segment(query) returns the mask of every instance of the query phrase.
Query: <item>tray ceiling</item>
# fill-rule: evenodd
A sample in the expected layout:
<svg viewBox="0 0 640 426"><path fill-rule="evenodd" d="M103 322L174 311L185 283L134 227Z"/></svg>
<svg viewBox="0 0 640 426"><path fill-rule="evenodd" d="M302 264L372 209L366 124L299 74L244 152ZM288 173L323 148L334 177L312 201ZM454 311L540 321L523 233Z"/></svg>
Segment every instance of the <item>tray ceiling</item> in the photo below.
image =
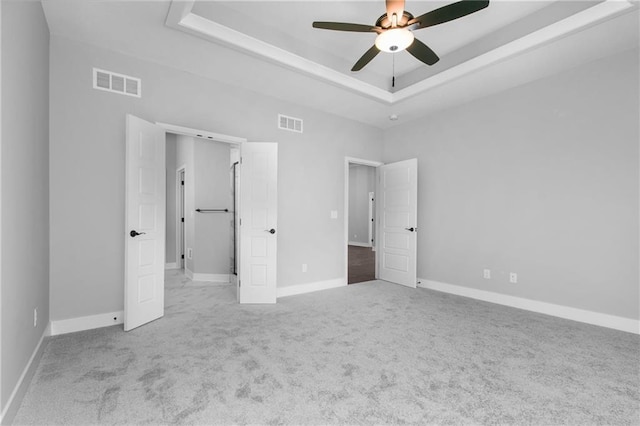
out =
<svg viewBox="0 0 640 426"><path fill-rule="evenodd" d="M585 1L508 1L492 0L488 8L451 22L416 31L415 36L439 53L440 61L429 68L405 52L379 55L360 72L350 72L352 65L373 43L376 34L329 31L311 28L312 21L321 20L371 24L385 12L383 0L341 1L269 1L130 1L44 0L43 5L51 33L235 85L286 101L340 115L381 128L388 128L432 112L484 96L627 49L638 47L638 3L625 0ZM405 8L416 16L452 2L407 0ZM395 67L396 87L390 86ZM398 121L389 121L390 114L399 116Z"/></svg>

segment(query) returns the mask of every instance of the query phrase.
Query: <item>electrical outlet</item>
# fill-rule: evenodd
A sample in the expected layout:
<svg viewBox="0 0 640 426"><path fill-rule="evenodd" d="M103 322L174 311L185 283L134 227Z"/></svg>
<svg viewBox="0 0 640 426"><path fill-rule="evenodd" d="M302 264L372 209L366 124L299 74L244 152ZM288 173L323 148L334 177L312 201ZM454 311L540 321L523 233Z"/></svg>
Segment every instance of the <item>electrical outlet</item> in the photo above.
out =
<svg viewBox="0 0 640 426"><path fill-rule="evenodd" d="M509 282L512 283L517 283L518 280L517 273L511 272L509 275Z"/></svg>
<svg viewBox="0 0 640 426"><path fill-rule="evenodd" d="M331 212L330 210L330 215L331 219L337 219L338 217L338 211L336 210L332 210Z"/></svg>
<svg viewBox="0 0 640 426"><path fill-rule="evenodd" d="M489 269L484 269L483 271L483 275L484 279L490 279L491 277L491 270Z"/></svg>
<svg viewBox="0 0 640 426"><path fill-rule="evenodd" d="M33 326L36 327L37 327L37 308L34 308L34 321Z"/></svg>
<svg viewBox="0 0 640 426"><path fill-rule="evenodd" d="M307 269L307 264L305 263L306 264L302 264L302 272L305 273L306 273L308 268Z"/></svg>
<svg viewBox="0 0 640 426"><path fill-rule="evenodd" d="M193 253L193 252L192 248L187 248L187 257L188 259L192 259Z"/></svg>

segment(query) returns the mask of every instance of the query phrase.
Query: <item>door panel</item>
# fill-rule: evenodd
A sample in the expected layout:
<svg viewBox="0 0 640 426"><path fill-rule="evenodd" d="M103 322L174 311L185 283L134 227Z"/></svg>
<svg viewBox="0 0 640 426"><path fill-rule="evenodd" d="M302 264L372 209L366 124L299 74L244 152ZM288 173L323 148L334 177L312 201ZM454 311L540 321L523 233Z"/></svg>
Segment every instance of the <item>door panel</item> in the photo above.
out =
<svg viewBox="0 0 640 426"><path fill-rule="evenodd" d="M417 281L416 261L417 255L417 159L403 161L384 165L379 167L378 193L380 200L378 204L380 233L378 278L384 280L415 288Z"/></svg>
<svg viewBox="0 0 640 426"><path fill-rule="evenodd" d="M277 143L244 143L241 147L241 157L239 185L240 213L240 249L238 291L239 303L276 303L277 233Z"/></svg>
<svg viewBox="0 0 640 426"><path fill-rule="evenodd" d="M125 273L124 329L127 331L163 316L164 309L165 203L166 192L165 169L165 132L162 128L128 114L126 125L126 164ZM135 236L131 235L132 230L140 234Z"/></svg>

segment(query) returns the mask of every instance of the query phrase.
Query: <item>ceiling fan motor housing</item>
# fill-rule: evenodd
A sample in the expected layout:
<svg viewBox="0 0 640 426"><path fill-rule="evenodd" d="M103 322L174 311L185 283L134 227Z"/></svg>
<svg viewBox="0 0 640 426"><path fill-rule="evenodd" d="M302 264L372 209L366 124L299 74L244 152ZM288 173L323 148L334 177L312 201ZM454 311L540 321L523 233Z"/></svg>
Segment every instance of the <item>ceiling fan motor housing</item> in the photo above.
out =
<svg viewBox="0 0 640 426"><path fill-rule="evenodd" d="M392 20L388 17L386 13L376 20L375 26L377 26L386 29L392 27ZM402 27L406 26L408 22L414 18L414 17L410 12L404 11L402 16L397 23L397 27Z"/></svg>

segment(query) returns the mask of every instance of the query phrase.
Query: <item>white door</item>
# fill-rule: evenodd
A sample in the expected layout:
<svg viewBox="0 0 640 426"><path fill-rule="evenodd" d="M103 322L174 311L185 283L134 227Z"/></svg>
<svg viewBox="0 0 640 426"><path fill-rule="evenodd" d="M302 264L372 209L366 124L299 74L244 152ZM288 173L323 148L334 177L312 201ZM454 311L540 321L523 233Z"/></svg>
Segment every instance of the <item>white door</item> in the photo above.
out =
<svg viewBox="0 0 640 426"><path fill-rule="evenodd" d="M379 166L378 183L378 221L380 231L377 238L378 274L379 279L415 288L417 284L416 260L417 256L417 158Z"/></svg>
<svg viewBox="0 0 640 426"><path fill-rule="evenodd" d="M240 303L276 303L277 232L277 143L242 143L241 148L241 157L239 183L240 215L240 249L238 287L238 298Z"/></svg>
<svg viewBox="0 0 640 426"><path fill-rule="evenodd" d="M184 189L185 175L185 170L181 169L178 173L178 221L177 231L178 229L177 242L178 249L177 252L177 257L179 269L185 269L185 260L184 256L186 243L185 242L185 193Z"/></svg>
<svg viewBox="0 0 640 426"><path fill-rule="evenodd" d="M124 329L127 331L163 316L164 310L165 204L166 191L165 170L165 131L160 127L131 115L126 116L126 168L125 269L124 314Z"/></svg>

